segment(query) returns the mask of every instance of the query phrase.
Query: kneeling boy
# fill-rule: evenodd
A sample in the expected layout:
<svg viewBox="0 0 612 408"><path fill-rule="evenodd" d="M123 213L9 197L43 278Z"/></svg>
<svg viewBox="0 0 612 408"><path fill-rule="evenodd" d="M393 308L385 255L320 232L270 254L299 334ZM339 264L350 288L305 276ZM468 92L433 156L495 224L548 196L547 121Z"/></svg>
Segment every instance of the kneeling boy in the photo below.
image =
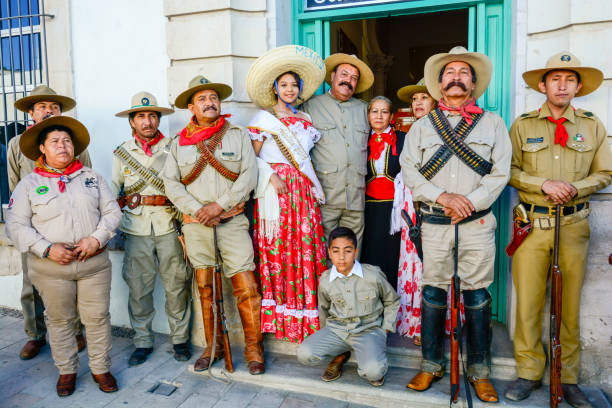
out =
<svg viewBox="0 0 612 408"><path fill-rule="evenodd" d="M358 374L367 379L375 386L382 386L388 366L386 352L386 338L388 332L395 332L395 324L400 303L399 297L379 267L360 263L356 260L358 253L356 235L350 228L338 227L331 232L329 238L329 254L333 267L322 274L319 281L318 298L319 319L322 329L307 338L297 349L297 357L300 362L307 365L315 365L324 360L335 357L321 379L327 381L332 381L340 377L342 364L350 357L351 349L355 352L358 365Z"/></svg>

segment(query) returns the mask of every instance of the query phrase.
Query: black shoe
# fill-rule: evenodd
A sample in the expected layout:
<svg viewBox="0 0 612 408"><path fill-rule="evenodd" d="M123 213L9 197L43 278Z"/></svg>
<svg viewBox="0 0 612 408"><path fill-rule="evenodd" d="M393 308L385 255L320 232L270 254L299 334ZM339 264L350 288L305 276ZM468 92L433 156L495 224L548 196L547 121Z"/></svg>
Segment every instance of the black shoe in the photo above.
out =
<svg viewBox="0 0 612 408"><path fill-rule="evenodd" d="M578 408L592 408L592 406L588 400L586 396L576 384L562 384L563 396L568 403L572 406Z"/></svg>
<svg viewBox="0 0 612 408"><path fill-rule="evenodd" d="M153 349L154 348L136 348L135 350L130 357L129 361L128 362L129 366L135 366L144 363L146 360L148 355L152 353Z"/></svg>
<svg viewBox="0 0 612 408"><path fill-rule="evenodd" d="M174 353L174 359L177 361L188 361L191 357L191 353L189 348L188 343L179 343L181 344L177 344L173 345Z"/></svg>
<svg viewBox="0 0 612 408"><path fill-rule="evenodd" d="M514 401L518 401L523 400L530 396L530 394L541 386L541 380L530 380L519 378L509 385L505 392L505 397L510 400Z"/></svg>

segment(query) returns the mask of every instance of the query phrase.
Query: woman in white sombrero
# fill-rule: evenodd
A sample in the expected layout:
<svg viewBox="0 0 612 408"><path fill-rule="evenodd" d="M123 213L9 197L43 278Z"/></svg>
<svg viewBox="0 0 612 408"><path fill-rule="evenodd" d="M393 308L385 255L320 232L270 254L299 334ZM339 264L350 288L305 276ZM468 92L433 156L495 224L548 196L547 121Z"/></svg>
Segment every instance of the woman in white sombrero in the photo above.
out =
<svg viewBox="0 0 612 408"><path fill-rule="evenodd" d="M306 337L319 329L317 298L318 277L326 270L326 252L319 204L324 203L324 194L310 160L309 152L322 135L312 126L310 117L294 107L312 96L324 80L326 67L320 56L309 48L295 45L288 45L271 50L256 60L247 74L247 91L253 102L262 108L251 121L248 128L258 160L259 178L256 193L257 198L254 240L259 253L259 271L262 289L262 332L274 333L278 339L301 343Z"/></svg>

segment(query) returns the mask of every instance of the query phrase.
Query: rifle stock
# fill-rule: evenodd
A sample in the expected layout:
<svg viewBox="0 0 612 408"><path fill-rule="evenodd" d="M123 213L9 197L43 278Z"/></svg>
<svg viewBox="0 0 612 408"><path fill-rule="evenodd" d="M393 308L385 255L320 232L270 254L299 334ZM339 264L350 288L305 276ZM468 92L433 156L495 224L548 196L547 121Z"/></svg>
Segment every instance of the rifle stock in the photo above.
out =
<svg viewBox="0 0 612 408"><path fill-rule="evenodd" d="M215 279L218 292L218 295L216 299L217 309L220 315L222 327L221 328L223 343L224 358L226 370L231 373L235 372L234 371L233 361L231 351L231 347L229 339L226 319L224 311L222 281L220 267L217 262L215 269L215 274L214 279Z"/></svg>
<svg viewBox="0 0 612 408"><path fill-rule="evenodd" d="M559 246L560 224L560 205L556 205L553 259L553 264L551 268L551 281L550 344L550 403L551 407L556 408L563 398L563 393L561 385L561 351L560 334L562 310L562 273L559 266Z"/></svg>

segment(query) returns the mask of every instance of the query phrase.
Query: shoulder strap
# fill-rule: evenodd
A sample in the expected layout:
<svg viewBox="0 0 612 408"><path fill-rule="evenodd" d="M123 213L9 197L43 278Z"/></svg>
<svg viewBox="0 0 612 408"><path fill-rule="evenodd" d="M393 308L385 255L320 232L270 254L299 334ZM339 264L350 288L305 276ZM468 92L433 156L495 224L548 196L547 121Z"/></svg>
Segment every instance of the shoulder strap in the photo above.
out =
<svg viewBox="0 0 612 408"><path fill-rule="evenodd" d="M147 168L144 166L127 151L123 146L120 146L114 151L114 155L120 159L125 165L140 176L141 180L134 185L129 187L130 195L141 191L145 188L146 184L150 185L160 191L165 195L165 190L163 180L158 176L158 172L152 168ZM129 195L126 190L125 194Z"/></svg>

